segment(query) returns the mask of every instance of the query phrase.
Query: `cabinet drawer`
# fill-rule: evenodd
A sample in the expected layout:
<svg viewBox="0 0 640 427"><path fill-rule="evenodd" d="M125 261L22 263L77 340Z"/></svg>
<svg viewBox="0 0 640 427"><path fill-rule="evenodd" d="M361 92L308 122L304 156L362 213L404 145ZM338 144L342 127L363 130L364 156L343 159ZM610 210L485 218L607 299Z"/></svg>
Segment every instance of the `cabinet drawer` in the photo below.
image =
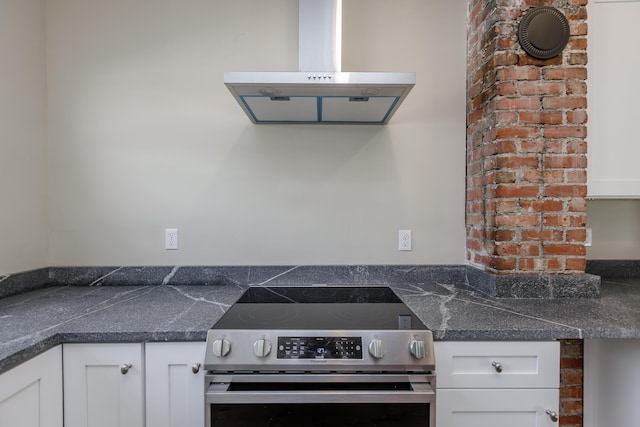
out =
<svg viewBox="0 0 640 427"><path fill-rule="evenodd" d="M434 349L436 360L437 382L438 388L559 388L559 377L560 351L558 342L450 342L440 341L435 343Z"/></svg>
<svg viewBox="0 0 640 427"><path fill-rule="evenodd" d="M438 427L478 427L482 426L501 427L527 426L534 427L553 427L558 425L553 416L558 414L559 389L516 389L512 390L500 389L489 390L485 389L462 390L454 389L445 389L437 392L436 419Z"/></svg>

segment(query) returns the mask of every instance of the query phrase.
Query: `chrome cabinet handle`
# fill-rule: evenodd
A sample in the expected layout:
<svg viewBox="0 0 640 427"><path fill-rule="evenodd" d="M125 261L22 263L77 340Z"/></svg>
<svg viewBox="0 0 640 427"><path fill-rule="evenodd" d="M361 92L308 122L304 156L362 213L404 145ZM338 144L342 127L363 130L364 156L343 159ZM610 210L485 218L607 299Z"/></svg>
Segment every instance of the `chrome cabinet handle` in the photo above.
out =
<svg viewBox="0 0 640 427"><path fill-rule="evenodd" d="M501 373L503 369L501 363L494 361L493 360L492 365L497 373Z"/></svg>
<svg viewBox="0 0 640 427"><path fill-rule="evenodd" d="M192 366L192 370L193 374L197 374L199 372L201 365L200 363L194 363Z"/></svg>
<svg viewBox="0 0 640 427"><path fill-rule="evenodd" d="M126 364L121 365L120 370L123 375L127 374L130 369L132 368L132 364L130 363Z"/></svg>
<svg viewBox="0 0 640 427"><path fill-rule="evenodd" d="M559 418L557 412L550 410L546 410L546 412L549 416L552 422L558 422Z"/></svg>

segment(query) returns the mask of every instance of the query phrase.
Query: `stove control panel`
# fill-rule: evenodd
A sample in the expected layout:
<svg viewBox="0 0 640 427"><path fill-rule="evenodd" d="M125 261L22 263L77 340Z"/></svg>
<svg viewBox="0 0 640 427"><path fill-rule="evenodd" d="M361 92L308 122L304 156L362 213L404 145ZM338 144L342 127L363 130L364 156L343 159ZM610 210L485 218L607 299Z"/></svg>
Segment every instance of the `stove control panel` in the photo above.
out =
<svg viewBox="0 0 640 427"><path fill-rule="evenodd" d="M278 336L277 359L363 359L362 346L362 337L324 337L314 336L310 337L300 336Z"/></svg>

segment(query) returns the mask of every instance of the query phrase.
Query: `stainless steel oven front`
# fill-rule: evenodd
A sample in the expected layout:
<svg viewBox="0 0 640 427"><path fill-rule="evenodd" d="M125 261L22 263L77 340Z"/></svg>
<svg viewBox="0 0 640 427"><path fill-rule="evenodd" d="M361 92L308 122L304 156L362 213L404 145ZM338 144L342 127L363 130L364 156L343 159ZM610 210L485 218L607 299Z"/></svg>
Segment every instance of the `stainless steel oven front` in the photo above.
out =
<svg viewBox="0 0 640 427"><path fill-rule="evenodd" d="M435 427L435 362L432 333L388 287L328 287L250 287L243 295L208 332L204 367L207 372L205 377L206 427L255 427L376 426Z"/></svg>
<svg viewBox="0 0 640 427"><path fill-rule="evenodd" d="M374 426L435 427L435 376L427 374L315 374L311 373L299 374L276 373L270 374L255 374L207 375L205 396L206 404L206 425L213 427L247 426L258 427L321 427L331 426L370 427Z"/></svg>

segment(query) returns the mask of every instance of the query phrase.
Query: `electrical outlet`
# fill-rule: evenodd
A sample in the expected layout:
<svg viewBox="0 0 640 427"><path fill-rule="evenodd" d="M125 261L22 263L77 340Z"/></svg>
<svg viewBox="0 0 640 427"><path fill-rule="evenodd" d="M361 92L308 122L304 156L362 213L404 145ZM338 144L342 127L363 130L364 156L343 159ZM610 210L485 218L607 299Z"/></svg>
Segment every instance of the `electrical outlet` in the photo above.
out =
<svg viewBox="0 0 640 427"><path fill-rule="evenodd" d="M592 228L586 228L586 235L585 246L590 247L592 246Z"/></svg>
<svg viewBox="0 0 640 427"><path fill-rule="evenodd" d="M403 251L411 251L412 249L412 239L411 230L399 230L398 239L398 250Z"/></svg>
<svg viewBox="0 0 640 427"><path fill-rule="evenodd" d="M170 250L177 250L178 248L178 229L173 228L171 229L167 228L169 229L165 229L165 249Z"/></svg>

